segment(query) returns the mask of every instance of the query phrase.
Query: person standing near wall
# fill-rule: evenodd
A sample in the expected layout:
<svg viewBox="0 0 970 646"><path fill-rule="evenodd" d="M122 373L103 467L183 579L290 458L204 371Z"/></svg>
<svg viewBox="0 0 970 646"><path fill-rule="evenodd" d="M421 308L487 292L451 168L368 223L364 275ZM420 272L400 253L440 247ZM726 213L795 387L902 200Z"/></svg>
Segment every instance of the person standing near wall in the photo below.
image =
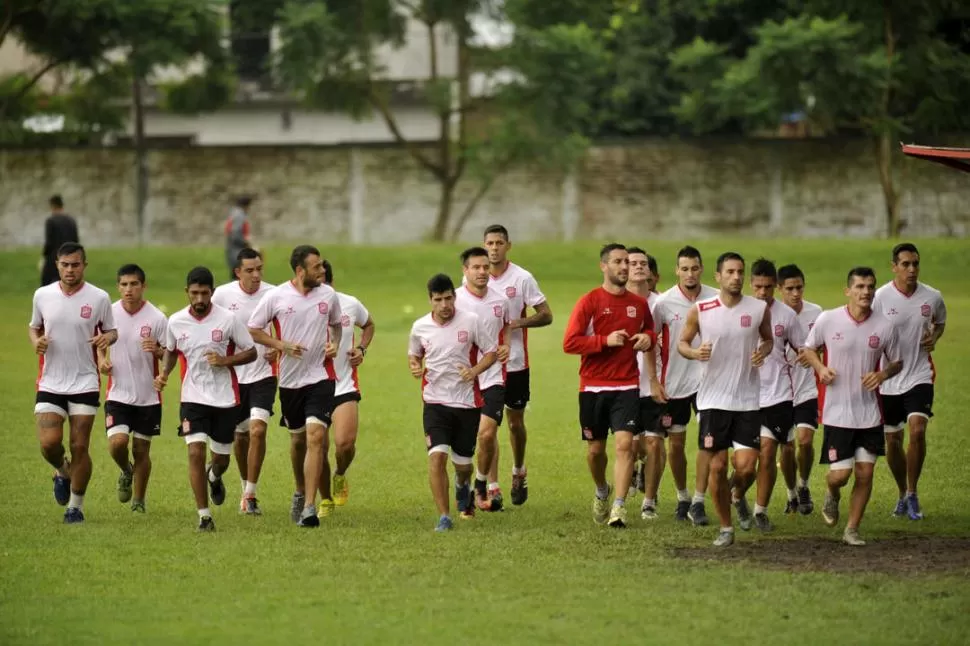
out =
<svg viewBox="0 0 970 646"><path fill-rule="evenodd" d="M231 208L224 227L225 235L225 258L231 282L238 280L235 271L239 252L246 248L252 248L250 223L248 211L253 199L249 196L242 196L236 199L235 205Z"/></svg>
<svg viewBox="0 0 970 646"><path fill-rule="evenodd" d="M76 222L73 217L65 212L62 196L54 194L49 200L51 215L45 220L45 240L39 267L41 274L41 287L59 281L59 276L56 259L56 254L61 245L68 242L79 243L79 236Z"/></svg>

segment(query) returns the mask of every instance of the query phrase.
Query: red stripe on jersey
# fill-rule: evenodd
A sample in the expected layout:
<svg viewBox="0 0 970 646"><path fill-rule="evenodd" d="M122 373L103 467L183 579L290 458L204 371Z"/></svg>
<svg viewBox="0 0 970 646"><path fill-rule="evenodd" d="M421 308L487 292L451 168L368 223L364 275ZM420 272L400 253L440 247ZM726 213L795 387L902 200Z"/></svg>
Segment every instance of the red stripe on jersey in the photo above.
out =
<svg viewBox="0 0 970 646"><path fill-rule="evenodd" d="M232 387L234 394L235 404L239 405L241 401L238 380L235 370L233 366L229 366ZM235 346L234 342L230 342L227 346L227 357L234 355L235 350Z"/></svg>
<svg viewBox="0 0 970 646"><path fill-rule="evenodd" d="M475 406L481 408L484 404L484 400L481 391L478 378L473 380L473 387ZM473 343L469 352L469 359L471 366L475 366L477 362L477 357L480 349Z"/></svg>
<svg viewBox="0 0 970 646"><path fill-rule="evenodd" d="M507 361L501 364L501 372L502 376L503 386L507 380ZM505 340L504 335L505 327L499 333L499 339L498 344L503 345Z"/></svg>
<svg viewBox="0 0 970 646"><path fill-rule="evenodd" d="M180 378L184 383L185 376L187 372L187 361L185 356L183 352L177 350L180 372Z"/></svg>
<svg viewBox="0 0 970 646"><path fill-rule="evenodd" d="M36 391L40 391L39 384L42 378L45 363L45 359L44 355L39 355L39 363L38 372L35 384Z"/></svg>
<svg viewBox="0 0 970 646"><path fill-rule="evenodd" d="M523 326L522 331L523 346L524 366L525 369L529 369L528 337L528 328ZM524 303L519 317L524 319L528 311Z"/></svg>
<svg viewBox="0 0 970 646"><path fill-rule="evenodd" d="M929 352L927 356L931 370L931 383L935 384L936 376L937 375L935 365L932 358L932 356Z"/></svg>
<svg viewBox="0 0 970 646"><path fill-rule="evenodd" d="M153 372L153 379L159 375L159 362L158 358L153 356L152 364ZM158 399L159 404L163 403L162 402L162 395L160 391L156 391Z"/></svg>
<svg viewBox="0 0 970 646"><path fill-rule="evenodd" d="M279 373L279 368L283 353L279 353L279 356L276 361L272 362L271 367L271 372L274 377L278 377ZM281 327L278 318L274 317L271 322L273 330L277 339L281 339Z"/></svg>
<svg viewBox="0 0 970 646"><path fill-rule="evenodd" d="M666 384L666 378L669 362L670 350L669 346L670 342L670 332L669 327L666 323L662 325L661 336L662 343L661 350L661 376L660 378L661 384Z"/></svg>
<svg viewBox="0 0 970 646"><path fill-rule="evenodd" d="M818 420L824 424L823 418L824 404L826 392L826 386L821 382L816 372L816 380L818 388ZM822 359L823 365L827 366L827 349L824 345L822 348Z"/></svg>
<svg viewBox="0 0 970 646"><path fill-rule="evenodd" d="M355 392L360 393L360 389L359 384L357 367L353 365L351 376L353 385Z"/></svg>

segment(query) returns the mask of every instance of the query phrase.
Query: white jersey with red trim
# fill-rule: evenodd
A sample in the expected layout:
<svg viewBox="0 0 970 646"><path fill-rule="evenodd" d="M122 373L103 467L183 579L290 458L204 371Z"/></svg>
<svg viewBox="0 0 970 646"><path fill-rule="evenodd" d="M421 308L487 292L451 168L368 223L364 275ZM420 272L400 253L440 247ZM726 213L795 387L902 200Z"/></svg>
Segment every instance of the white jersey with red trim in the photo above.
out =
<svg viewBox="0 0 970 646"><path fill-rule="evenodd" d="M336 380L336 374L332 359L325 358L326 346L330 337L330 326L340 326L342 313L336 292L329 285L320 285L303 294L298 291L290 280L268 291L255 309L248 323L249 328L262 330L273 322L283 341L299 344L305 348L301 357L281 356L279 368L279 388L294 389L328 380Z"/></svg>
<svg viewBox="0 0 970 646"><path fill-rule="evenodd" d="M256 292L250 293L244 290L238 280L217 287L212 296L212 302L232 312L243 326L247 326L252 315L262 298L275 286L262 282ZM278 371L278 364L269 362L265 358L268 347L257 344L257 358L254 362L236 367L236 373L240 384L250 384L267 378L276 376ZM265 333L278 335L278 330L273 323L262 329Z"/></svg>
<svg viewBox="0 0 970 646"><path fill-rule="evenodd" d="M528 308L533 308L546 302L546 298L541 291L537 282L531 273L510 261L505 271L499 276L490 275L490 286L506 296L509 301L509 312L512 319L525 318ZM528 345L528 328L511 329L509 342L510 354L506 367L507 372L517 372L529 368Z"/></svg>
<svg viewBox="0 0 970 646"><path fill-rule="evenodd" d="M795 393L791 366L787 357L787 350L791 348L798 349L804 347L807 334L800 323L796 312L778 299L774 299L770 306L773 341L772 350L759 370L761 387L760 400L761 407L765 408L784 402L793 402Z"/></svg>
<svg viewBox="0 0 970 646"><path fill-rule="evenodd" d="M760 409L760 385L759 370L752 365L751 357L761 342L759 328L767 312L766 302L744 295L734 307L727 307L720 301L720 296L697 302L701 342L712 344L710 360L701 363L703 370L697 396L697 410L717 409L732 411L752 411Z"/></svg>
<svg viewBox="0 0 970 646"><path fill-rule="evenodd" d="M873 303L873 309L888 318L896 328L903 366L899 374L883 383L880 390L883 395L901 395L921 384L933 384L935 380L935 368L931 355L920 347L923 336L931 330L933 325L942 325L946 323L947 310L941 292L919 281L913 295L907 296L891 282L877 289Z"/></svg>
<svg viewBox="0 0 970 646"><path fill-rule="evenodd" d="M424 402L458 408L480 408L483 402L478 381L464 382L459 375L459 367L470 368L478 362L479 349L483 349L485 353L497 351L497 344L485 331L477 314L456 309L454 317L443 325L435 321L430 313L414 322L410 333L408 355L424 359L424 374L422 380L422 397Z"/></svg>
<svg viewBox="0 0 970 646"><path fill-rule="evenodd" d="M364 326L370 318L369 312L358 299L350 295L338 292L337 294L341 311L342 336L334 362L336 377L335 395L342 395L355 392L360 393L357 371L357 367L350 365L349 356L355 346L355 329Z"/></svg>
<svg viewBox="0 0 970 646"><path fill-rule="evenodd" d="M640 398L651 397L649 378L644 366L644 363L648 355L639 351L637 354L637 361L640 378ZM647 298L648 306L652 316L654 312L660 295L655 292L649 292ZM662 372L661 354L662 350L658 347L656 353L656 367L658 378Z"/></svg>
<svg viewBox="0 0 970 646"><path fill-rule="evenodd" d="M685 295L679 285L675 285L660 295L654 308L654 321L660 349L660 377L668 398L678 399L689 397L698 391L703 370L701 362L689 360L679 354L677 346L690 309L698 302L716 297L719 291L703 284L696 299L691 299ZM692 343L692 347L699 347L701 342L699 334Z"/></svg>
<svg viewBox="0 0 970 646"><path fill-rule="evenodd" d="M147 352L141 347L144 340L153 339L162 347L166 342L167 318L158 308L146 300L136 312L130 314L119 299L111 306L118 333L118 341L110 348L110 361L112 365L106 392L106 400L136 406L156 405L161 402L160 394L154 388L154 378L158 373L158 361L153 352Z"/></svg>
<svg viewBox="0 0 970 646"><path fill-rule="evenodd" d="M77 394L100 391L100 382L95 349L89 340L100 332L105 332L115 329L110 298L105 291L85 282L73 294L64 294L58 281L37 289L34 294L30 327L41 331L48 337L48 346L45 354L39 357L40 366L37 384L37 390L57 394Z"/></svg>
<svg viewBox="0 0 970 646"><path fill-rule="evenodd" d="M814 368L802 366L798 363L798 346L789 347L786 353L786 357L791 367L791 372L794 391L794 405L798 405L818 397L817 381ZM822 311L821 307L811 302L803 301L801 311L797 313L798 320L806 337L812 330L816 320Z"/></svg>
<svg viewBox="0 0 970 646"><path fill-rule="evenodd" d="M239 404L238 380L233 367L213 366L208 363L206 354L213 351L223 356L230 356L239 351L245 351L255 346L247 327L228 310L213 304L208 314L201 319L196 318L189 307L173 314L169 320L164 347L169 351L178 353L181 375L181 403L195 403L220 408L230 408Z"/></svg>
<svg viewBox="0 0 970 646"><path fill-rule="evenodd" d="M487 292L483 297L479 297L470 291L465 284L456 290L456 308L476 313L479 317L484 332L496 347L504 342L503 333L504 327L510 320L509 301L504 294L491 287L487 287ZM497 385L504 386L506 375L506 364L496 361L491 367L478 377L479 385L482 390ZM476 361L480 361L484 353L479 346L479 354Z"/></svg>
<svg viewBox="0 0 970 646"><path fill-rule="evenodd" d="M854 429L869 429L882 426L883 418L878 392L866 390L862 385L863 375L877 370L883 356L891 362L900 359L900 354L896 331L890 320L873 310L865 320L858 321L851 316L846 306L838 309L824 311L817 319L806 341L806 347L813 350L823 349L823 363L835 371L836 375L832 384L819 386L819 401L822 423L831 426Z"/></svg>

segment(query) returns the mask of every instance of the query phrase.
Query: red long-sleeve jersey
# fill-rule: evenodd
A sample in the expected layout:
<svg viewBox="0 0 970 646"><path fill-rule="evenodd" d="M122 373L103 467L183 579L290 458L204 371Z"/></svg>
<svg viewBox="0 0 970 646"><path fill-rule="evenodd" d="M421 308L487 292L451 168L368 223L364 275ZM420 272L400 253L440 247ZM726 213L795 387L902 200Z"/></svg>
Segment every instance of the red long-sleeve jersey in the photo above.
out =
<svg viewBox="0 0 970 646"><path fill-rule="evenodd" d="M580 390L600 388L611 389L639 387L639 370L632 340L619 347L607 347L607 337L613 332L624 329L630 337L641 332L647 334L656 342L653 320L646 299L627 291L619 295L611 294L601 286L584 295L575 305L565 331L563 348L566 353L581 355L580 373Z"/></svg>

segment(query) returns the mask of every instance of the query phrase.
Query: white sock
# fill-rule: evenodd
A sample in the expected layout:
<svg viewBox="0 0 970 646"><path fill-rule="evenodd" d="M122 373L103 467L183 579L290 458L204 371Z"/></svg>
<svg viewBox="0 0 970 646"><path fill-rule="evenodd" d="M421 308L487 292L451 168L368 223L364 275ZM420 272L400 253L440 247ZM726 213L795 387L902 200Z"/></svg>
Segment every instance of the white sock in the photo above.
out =
<svg viewBox="0 0 970 646"><path fill-rule="evenodd" d="M614 507L618 507L622 508L624 506L625 502L625 498L621 497L616 497L614 500L613 505Z"/></svg>
<svg viewBox="0 0 970 646"><path fill-rule="evenodd" d="M522 475L526 475L526 469L524 465L521 467L515 467L513 466L512 470L512 474L515 476Z"/></svg>
<svg viewBox="0 0 970 646"><path fill-rule="evenodd" d="M799 476L797 480L797 486L801 488L807 488L808 486L808 481L800 476Z"/></svg>
<svg viewBox="0 0 970 646"><path fill-rule="evenodd" d="M694 505L698 503L703 504L705 501L705 494L701 492L695 491L693 498L692 497L691 501Z"/></svg>
<svg viewBox="0 0 970 646"><path fill-rule="evenodd" d="M253 482L245 481L244 488L244 495L249 496L255 496L257 489L257 483Z"/></svg>
<svg viewBox="0 0 970 646"><path fill-rule="evenodd" d="M207 478L209 482L216 482L219 478L215 475L214 470L211 466L207 470Z"/></svg>
<svg viewBox="0 0 970 646"><path fill-rule="evenodd" d="M720 529L721 532L734 533L734 529L733 526L725 527L722 526Z"/></svg>
<svg viewBox="0 0 970 646"><path fill-rule="evenodd" d="M645 498L642 505L644 508L649 507L655 508L656 506L656 499L647 499Z"/></svg>
<svg viewBox="0 0 970 646"><path fill-rule="evenodd" d="M762 514L766 512L767 511L767 507L760 505L756 503L754 507L754 514Z"/></svg>
<svg viewBox="0 0 970 646"><path fill-rule="evenodd" d="M69 508L75 508L80 510L83 508L84 494L76 494L73 492L71 492L69 502L67 506Z"/></svg>
<svg viewBox="0 0 970 646"><path fill-rule="evenodd" d="M499 490L500 486L498 482L489 482L488 485L488 490L491 491Z"/></svg>
<svg viewBox="0 0 970 646"><path fill-rule="evenodd" d="M599 487L596 488L596 497L601 500L606 500L609 495L609 489L608 485L601 488Z"/></svg>
<svg viewBox="0 0 970 646"><path fill-rule="evenodd" d="M690 493L687 489L677 490L677 496L678 502L690 501L691 499Z"/></svg>
<svg viewBox="0 0 970 646"><path fill-rule="evenodd" d="M476 480L482 481L486 481L487 480L487 476L481 473L480 471L476 470Z"/></svg>
<svg viewBox="0 0 970 646"><path fill-rule="evenodd" d="M200 509L198 511L199 518L211 517L211 512L210 510L207 506L206 508Z"/></svg>
<svg viewBox="0 0 970 646"><path fill-rule="evenodd" d="M788 489L788 496L789 500L792 500L797 499L797 493L796 489Z"/></svg>

